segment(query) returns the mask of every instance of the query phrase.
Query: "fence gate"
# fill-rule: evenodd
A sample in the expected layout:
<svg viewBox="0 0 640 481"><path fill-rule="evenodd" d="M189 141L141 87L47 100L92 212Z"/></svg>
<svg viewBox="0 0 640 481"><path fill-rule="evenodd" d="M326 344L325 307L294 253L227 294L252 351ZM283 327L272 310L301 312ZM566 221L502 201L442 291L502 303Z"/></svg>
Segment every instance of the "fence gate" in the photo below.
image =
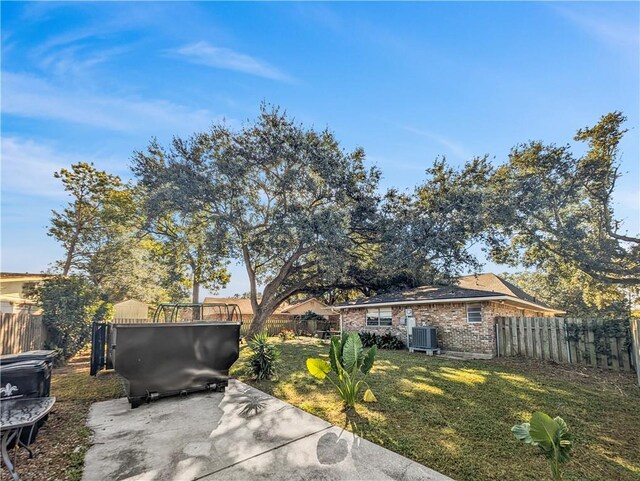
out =
<svg viewBox="0 0 640 481"><path fill-rule="evenodd" d="M111 366L107 366L107 354L109 334L109 323L92 322L91 352L90 375L94 376L101 370Z"/></svg>
<svg viewBox="0 0 640 481"><path fill-rule="evenodd" d="M632 337L627 320L587 320L567 318L543 317L539 318L525 317L498 317L496 321L497 356L521 356L614 370L633 371L635 364L632 354Z"/></svg>

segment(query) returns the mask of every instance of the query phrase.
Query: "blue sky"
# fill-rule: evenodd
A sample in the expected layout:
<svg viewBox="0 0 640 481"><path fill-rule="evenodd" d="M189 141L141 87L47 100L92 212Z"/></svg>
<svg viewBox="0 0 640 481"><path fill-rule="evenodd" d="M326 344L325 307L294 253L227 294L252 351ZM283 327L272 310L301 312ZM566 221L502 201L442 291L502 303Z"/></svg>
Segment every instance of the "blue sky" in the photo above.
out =
<svg viewBox="0 0 640 481"><path fill-rule="evenodd" d="M2 271L41 271L62 254L60 248L45 234L51 210L65 204L65 195L51 173L73 162L88 161L128 179L131 152L144 148L153 135L165 144L175 134L187 135L223 118L235 125L256 116L261 100L281 105L301 122L321 128L329 125L348 150L362 145L369 161L383 171L383 187L410 188L424 178L424 169L440 154L459 165L474 155L488 154L499 164L514 144L532 139L568 143L577 129L594 123L608 111L621 110L627 115L629 132L622 143L622 176L616 196L616 211L631 232L639 232L640 201L639 130L640 110L640 7L638 3L232 3L2 3L2 100ZM247 291L248 285L242 266L232 266L233 280L223 294ZM501 272L504 267L488 264L486 269Z"/></svg>

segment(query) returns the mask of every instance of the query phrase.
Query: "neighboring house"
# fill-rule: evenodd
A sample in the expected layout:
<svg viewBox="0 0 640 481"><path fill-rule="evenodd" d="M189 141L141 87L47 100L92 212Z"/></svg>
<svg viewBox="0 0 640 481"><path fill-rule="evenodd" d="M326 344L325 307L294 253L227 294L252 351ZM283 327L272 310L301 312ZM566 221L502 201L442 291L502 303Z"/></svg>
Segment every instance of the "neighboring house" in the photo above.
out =
<svg viewBox="0 0 640 481"><path fill-rule="evenodd" d="M532 317L553 316L564 312L547 305L505 280L493 274L488 273L475 276L464 276L459 278L456 286L426 286L365 298L335 307L341 311L341 325L343 330L369 330L383 332L389 331L406 341L407 335L404 319L407 314L414 317L417 325L427 325L436 327L439 346L443 351L470 353L485 357L493 356L495 348L495 318L501 316L523 316Z"/></svg>
<svg viewBox="0 0 640 481"><path fill-rule="evenodd" d="M148 319L149 312L149 308L148 304L134 299L130 299L114 304L114 320L133 319Z"/></svg>
<svg viewBox="0 0 640 481"><path fill-rule="evenodd" d="M3 314L7 313L10 314L29 313L38 314L42 311L35 306L35 301L25 297L24 290L27 285L31 283L38 283L52 276L46 274L12 273L4 272L0 274L0 312Z"/></svg>
<svg viewBox="0 0 640 481"><path fill-rule="evenodd" d="M340 314L335 310L321 301L315 298L311 298L304 301L294 304L287 305L280 311L285 314L302 315L310 311L314 313L322 316L328 319L332 316Z"/></svg>

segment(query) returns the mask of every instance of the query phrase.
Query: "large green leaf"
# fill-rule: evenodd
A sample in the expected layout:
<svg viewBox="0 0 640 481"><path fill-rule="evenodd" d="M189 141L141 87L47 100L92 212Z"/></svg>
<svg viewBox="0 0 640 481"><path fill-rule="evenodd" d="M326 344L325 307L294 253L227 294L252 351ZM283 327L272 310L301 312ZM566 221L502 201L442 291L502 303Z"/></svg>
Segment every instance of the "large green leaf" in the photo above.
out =
<svg viewBox="0 0 640 481"><path fill-rule="evenodd" d="M319 379L324 379L329 372L331 371L331 367L330 363L324 360L316 358L308 358L306 362L307 368L311 375Z"/></svg>
<svg viewBox="0 0 640 481"><path fill-rule="evenodd" d="M361 372L366 375L370 371L373 366L375 359L377 351L377 346L372 346L367 352L364 357L361 368Z"/></svg>
<svg viewBox="0 0 640 481"><path fill-rule="evenodd" d="M553 419L559 427L556 433L554 441L557 447L557 451L556 455L560 463L566 462L570 457L573 444L573 436L569 432L568 427L563 418L557 417Z"/></svg>
<svg viewBox="0 0 640 481"><path fill-rule="evenodd" d="M530 423L523 423L521 424L517 424L512 427L511 430L514 435L517 439L529 444L535 445L538 444L534 442L530 435Z"/></svg>
<svg viewBox="0 0 640 481"><path fill-rule="evenodd" d="M530 421L530 426L529 433L533 441L537 443L545 452L552 452L555 444L556 433L561 427L548 415L542 412L534 412Z"/></svg>
<svg viewBox="0 0 640 481"><path fill-rule="evenodd" d="M330 364L334 372L339 375L341 374L341 362L340 358L341 354L341 340L336 336L331 338L331 342L329 354Z"/></svg>
<svg viewBox="0 0 640 481"><path fill-rule="evenodd" d="M350 332L344 344L342 355L344 368L347 372L352 373L362 365L363 353L363 349L362 342L357 332Z"/></svg>

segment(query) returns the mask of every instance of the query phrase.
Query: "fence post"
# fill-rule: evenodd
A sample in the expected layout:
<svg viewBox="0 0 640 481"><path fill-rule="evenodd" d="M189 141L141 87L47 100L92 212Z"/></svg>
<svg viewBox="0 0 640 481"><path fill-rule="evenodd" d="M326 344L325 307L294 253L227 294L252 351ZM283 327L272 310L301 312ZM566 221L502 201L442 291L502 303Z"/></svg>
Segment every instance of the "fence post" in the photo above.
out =
<svg viewBox="0 0 640 481"><path fill-rule="evenodd" d="M594 330L597 325L597 320L591 320L586 323L586 332L587 346L589 354L589 362L593 367L597 367L596 351Z"/></svg>
<svg viewBox="0 0 640 481"><path fill-rule="evenodd" d="M533 319L534 333L534 337L536 353L535 357L542 359L544 357L542 345L542 319L537 317Z"/></svg>
<svg viewBox="0 0 640 481"><path fill-rule="evenodd" d="M560 351L558 349L558 319L553 316L550 320L551 328L548 334L552 337L548 340L550 341L549 350L549 358L557 362L561 361L560 355Z"/></svg>
<svg viewBox="0 0 640 481"><path fill-rule="evenodd" d="M635 369L638 380L638 385L640 385L640 319L630 319L631 341L631 345L632 357L634 364Z"/></svg>

